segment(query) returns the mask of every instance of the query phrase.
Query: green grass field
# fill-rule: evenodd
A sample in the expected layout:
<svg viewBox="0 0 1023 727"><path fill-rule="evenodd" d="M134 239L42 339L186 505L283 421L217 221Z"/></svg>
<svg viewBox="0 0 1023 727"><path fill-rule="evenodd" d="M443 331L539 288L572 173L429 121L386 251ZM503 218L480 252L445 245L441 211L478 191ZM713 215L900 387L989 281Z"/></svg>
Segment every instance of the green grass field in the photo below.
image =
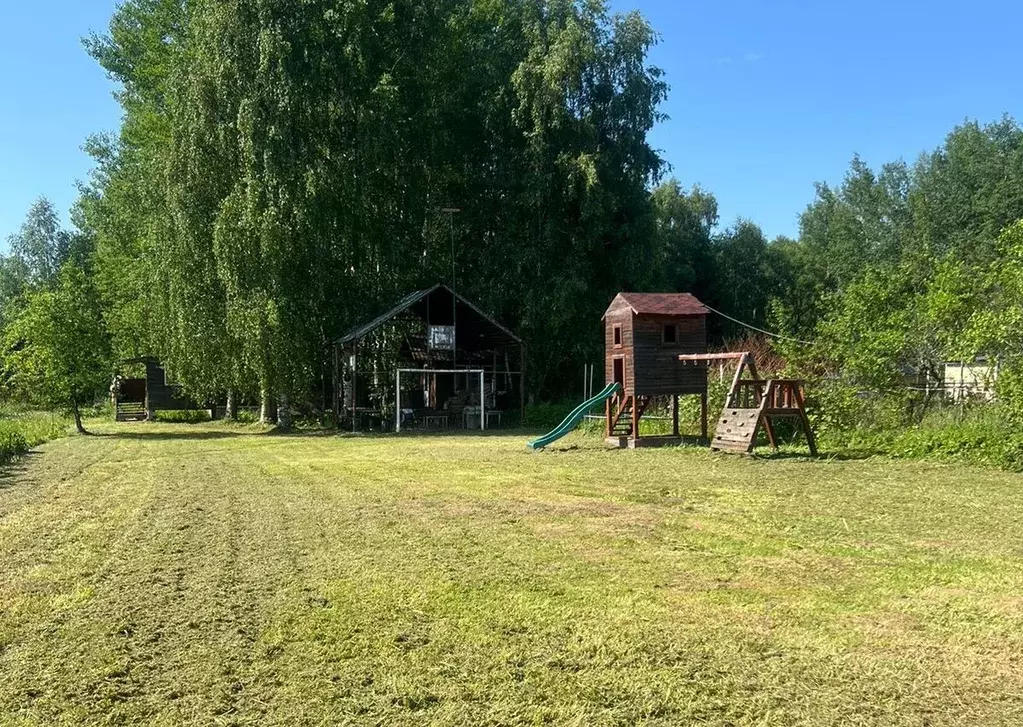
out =
<svg viewBox="0 0 1023 727"><path fill-rule="evenodd" d="M9 468L0 483L0 725L99 724L420 724L1019 725L1023 717L1023 477L995 471L876 459L858 461L754 460L696 449L605 452L597 438L576 437L556 451L530 454L522 436L365 437L281 436L228 425L144 424L102 429L104 436L55 440Z"/></svg>

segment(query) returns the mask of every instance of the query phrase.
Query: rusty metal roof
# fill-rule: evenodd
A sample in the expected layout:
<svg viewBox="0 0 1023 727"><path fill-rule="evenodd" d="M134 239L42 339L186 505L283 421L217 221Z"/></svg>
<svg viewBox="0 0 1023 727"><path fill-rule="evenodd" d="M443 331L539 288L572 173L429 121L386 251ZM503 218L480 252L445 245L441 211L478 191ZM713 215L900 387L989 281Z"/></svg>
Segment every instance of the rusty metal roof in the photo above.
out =
<svg viewBox="0 0 1023 727"><path fill-rule="evenodd" d="M638 315L685 316L696 316L707 315L709 311L696 297L688 293L642 293L622 292L616 297L621 299L632 308L633 312Z"/></svg>

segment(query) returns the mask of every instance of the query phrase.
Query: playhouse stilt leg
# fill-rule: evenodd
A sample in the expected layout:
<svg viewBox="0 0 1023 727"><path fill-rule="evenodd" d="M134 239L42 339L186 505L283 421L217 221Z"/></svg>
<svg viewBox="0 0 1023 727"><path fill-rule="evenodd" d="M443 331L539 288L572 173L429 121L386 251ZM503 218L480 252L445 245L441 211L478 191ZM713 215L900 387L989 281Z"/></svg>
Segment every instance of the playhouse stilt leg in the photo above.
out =
<svg viewBox="0 0 1023 727"><path fill-rule="evenodd" d="M672 406L672 431L674 437L679 437L680 433L679 424L679 396L677 395L673 395Z"/></svg>
<svg viewBox="0 0 1023 727"><path fill-rule="evenodd" d="M701 437L704 441L708 439L708 393L705 391L701 393Z"/></svg>

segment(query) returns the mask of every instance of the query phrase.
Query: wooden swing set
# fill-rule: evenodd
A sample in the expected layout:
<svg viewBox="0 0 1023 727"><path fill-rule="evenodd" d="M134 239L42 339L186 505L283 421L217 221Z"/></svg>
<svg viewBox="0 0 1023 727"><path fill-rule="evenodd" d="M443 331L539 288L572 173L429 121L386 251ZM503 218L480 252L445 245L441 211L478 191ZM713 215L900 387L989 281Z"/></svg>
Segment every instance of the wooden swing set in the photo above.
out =
<svg viewBox="0 0 1023 727"><path fill-rule="evenodd" d="M795 379L760 379L753 358L749 351L711 354L682 354L677 359L685 364L706 365L734 360L738 362L731 386L725 402L725 406L710 444L712 449L751 453L755 445L758 431L763 426L771 448L778 449L773 423L777 418L792 418L798 421L802 429L812 456L817 456L815 437L806 414L802 380Z"/></svg>

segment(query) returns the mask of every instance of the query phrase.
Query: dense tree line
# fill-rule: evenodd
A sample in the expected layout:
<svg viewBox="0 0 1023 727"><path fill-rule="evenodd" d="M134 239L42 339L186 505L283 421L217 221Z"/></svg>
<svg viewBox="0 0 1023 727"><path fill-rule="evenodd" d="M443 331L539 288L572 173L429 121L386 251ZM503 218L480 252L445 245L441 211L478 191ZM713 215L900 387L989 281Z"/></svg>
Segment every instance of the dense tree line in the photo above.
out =
<svg viewBox="0 0 1023 727"><path fill-rule="evenodd" d="M117 133L88 140L96 167L73 212L74 232L62 231L52 205L37 203L0 264L0 317L7 330L8 383L25 391L34 377L20 375L31 359L30 324L70 295L86 302L75 312L93 347L109 361L156 354L195 397L259 400L270 417L279 403L307 399L329 373L329 341L410 291L455 277L455 286L517 331L529 344L529 388L542 400L566 395L579 367L603 357L598 318L617 290L689 291L735 318L812 344L777 340L794 370L859 389L894 390L907 367L935 378L944 359L986 353L1013 367L1018 356L1015 279L1023 204L1023 131L1011 118L986 126L966 122L913 164L892 162L875 171L856 157L839 186L820 185L800 221L799 238L768 241L753 221L739 219L722 228L712 192L678 182L646 139L669 88L646 57L657 36L640 14L612 15L599 0L338 2L334 0L126 0L116 11L108 33L87 39L88 52L118 82L124 122ZM717 345L744 333L742 325L715 315L710 330Z"/></svg>
<svg viewBox="0 0 1023 727"><path fill-rule="evenodd" d="M519 331L530 344L534 391L556 396L561 373L593 348L594 312L616 288L645 285L655 254L650 242L655 221L647 191L663 172L663 163L645 139L667 89L659 72L645 61L655 33L639 15L612 16L597 2L368 2L362 4L273 0L198 2L131 0L118 10L108 35L92 38L89 50L121 85L125 120L119 137L93 141L98 173L82 205L96 239L97 276L118 352L157 352L197 396L234 389L268 403L276 396L303 396L326 367L328 340L412 289L450 278L453 237L456 285ZM453 207L463 210L451 220L441 210Z"/></svg>
<svg viewBox="0 0 1023 727"><path fill-rule="evenodd" d="M814 339L816 346L787 346L787 354L806 372L829 373L858 388L884 392L900 388L906 370L916 372L938 385L943 362L985 355L1012 370L1018 357L1014 334L992 330L991 310L1003 310L1008 317L1019 303L1008 281L1019 268L1012 251L1019 232L1015 223L1023 217L1023 129L1010 118L983 127L972 121L955 128L939 149L921 156L915 164L889 163L876 172L856 158L840 187L818 186L816 198L801 218L799 243L788 247L790 268L789 291L775 300L773 322L802 338Z"/></svg>

